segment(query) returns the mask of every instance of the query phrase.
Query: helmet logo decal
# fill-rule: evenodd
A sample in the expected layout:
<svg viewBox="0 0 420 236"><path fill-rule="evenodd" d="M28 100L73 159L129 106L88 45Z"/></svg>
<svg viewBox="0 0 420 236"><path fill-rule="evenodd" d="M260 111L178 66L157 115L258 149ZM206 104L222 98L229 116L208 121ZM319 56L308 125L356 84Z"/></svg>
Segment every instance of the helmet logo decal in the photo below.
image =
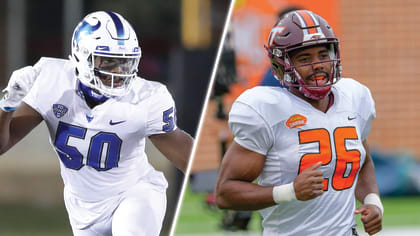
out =
<svg viewBox="0 0 420 236"><path fill-rule="evenodd" d="M292 129L303 126L304 125L307 123L307 118L305 116L298 114L294 114L296 115L292 115L286 122L286 126Z"/></svg>
<svg viewBox="0 0 420 236"><path fill-rule="evenodd" d="M88 22L84 21L83 21L74 34L74 40L75 40L74 44L78 44L82 36L88 35L92 34L95 31L101 26L101 22L99 20L98 23L95 25L90 25Z"/></svg>
<svg viewBox="0 0 420 236"><path fill-rule="evenodd" d="M321 32L322 33L306 34L304 36L303 41L310 41L312 42L303 43L303 45L318 43L327 42L326 38L325 40L325 35Z"/></svg>
<svg viewBox="0 0 420 236"><path fill-rule="evenodd" d="M113 21L116 28L117 36L119 38L124 38L125 34L123 25L120 19L115 13L108 11L105 12L108 14L109 14ZM118 44L120 45L124 45L124 41L122 40L118 40Z"/></svg>
<svg viewBox="0 0 420 236"><path fill-rule="evenodd" d="M277 34L280 34L287 28L283 26L277 26L273 28L272 29L270 32L268 39L268 47L272 47L271 46Z"/></svg>
<svg viewBox="0 0 420 236"><path fill-rule="evenodd" d="M104 46L98 45L96 48L96 50L103 51L110 51L110 50L109 46Z"/></svg>

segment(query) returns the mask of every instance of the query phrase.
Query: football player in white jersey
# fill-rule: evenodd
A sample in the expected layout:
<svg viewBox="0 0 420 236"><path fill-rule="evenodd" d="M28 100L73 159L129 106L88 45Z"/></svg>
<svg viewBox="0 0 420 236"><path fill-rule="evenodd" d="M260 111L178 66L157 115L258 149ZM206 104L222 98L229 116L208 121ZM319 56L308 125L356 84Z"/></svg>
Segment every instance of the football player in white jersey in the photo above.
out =
<svg viewBox="0 0 420 236"><path fill-rule="evenodd" d="M33 66L28 66L15 71L4 91L5 95L0 102L0 152L4 153L19 141L42 121L46 122L50 135L50 141L60 160L61 174L65 185L64 190L65 203L74 235L82 236L105 235L159 235L166 209L166 193L167 183L162 173L157 171L149 164L144 150L146 136L180 170L185 171L193 142L192 137L176 126L176 114L174 101L164 85L142 79L136 75L141 53L136 34L131 25L118 13L101 11L88 14L75 29L72 41L72 52L69 60L50 58L42 58Z"/></svg>
<svg viewBox="0 0 420 236"><path fill-rule="evenodd" d="M367 139L370 128L371 121L375 116L374 102L368 88L352 79L341 78L341 70L338 40L335 36L332 29L323 18L307 10L297 10L286 15L278 21L269 34L267 49L275 75L285 87L256 87L246 91L233 103L229 116L229 125L235 137L223 159L216 187L216 202L219 207L240 210L259 210L263 218L263 235L301 235L344 236L357 235L355 219L355 214L360 214L366 232L374 234L381 230L383 209L380 199L372 160L369 154ZM355 210L355 198L363 204ZM253 182L258 176L258 183Z"/></svg>

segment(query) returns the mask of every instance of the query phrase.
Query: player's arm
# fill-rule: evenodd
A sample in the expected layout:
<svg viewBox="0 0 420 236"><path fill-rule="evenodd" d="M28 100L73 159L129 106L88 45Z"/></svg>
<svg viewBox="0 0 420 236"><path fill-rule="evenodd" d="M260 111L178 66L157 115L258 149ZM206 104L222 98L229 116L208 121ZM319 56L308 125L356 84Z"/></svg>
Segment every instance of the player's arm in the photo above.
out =
<svg viewBox="0 0 420 236"><path fill-rule="evenodd" d="M368 144L366 139L363 143L366 153L366 157L365 162L363 166L360 171L356 188L355 193L356 197L363 205L358 208L355 212L357 214L363 214L361 219L364 225L365 231L371 235L379 232L382 228L382 219L383 209L382 204L379 197L379 192L376 179L374 165L370 154Z"/></svg>
<svg viewBox="0 0 420 236"><path fill-rule="evenodd" d="M164 156L168 159L179 169L185 173L188 164L189 156L190 156L194 140L189 134L178 128L178 129L167 133L151 135L149 138L151 141Z"/></svg>
<svg viewBox="0 0 420 236"><path fill-rule="evenodd" d="M0 101L0 154L4 153L8 150L20 140L42 121L41 115L36 111L26 104L21 102L30 90L36 78L40 72L40 67L25 66L25 67L14 71L7 86L3 91L4 95Z"/></svg>
<svg viewBox="0 0 420 236"><path fill-rule="evenodd" d="M243 147L234 141L229 148L223 159L215 189L216 197L216 203L220 208L224 208L238 210L257 210L271 206L281 202L293 201L297 199L303 201L309 200L317 197L323 194L323 181L322 172L318 169L322 164L319 162L307 168L298 175L293 182L287 184L276 186L263 186L253 183L263 170L265 162L265 156L247 149Z"/></svg>
<svg viewBox="0 0 420 236"><path fill-rule="evenodd" d="M6 112L0 109L0 154L4 153L12 147L24 137L33 129L43 120L40 114L32 108L23 102L16 111L12 112Z"/></svg>
<svg viewBox="0 0 420 236"><path fill-rule="evenodd" d="M216 203L219 207L224 209L245 210L256 210L275 205L273 198L273 186L261 186L253 182L259 175L263 169L265 162L265 156L247 149L233 141L223 158L223 160L220 168L215 191L216 199Z"/></svg>
<svg viewBox="0 0 420 236"><path fill-rule="evenodd" d="M366 139L364 142L363 140L363 145L366 151L366 156L364 164L360 171L357 184L356 186L356 190L355 194L357 199L358 200L363 203L364 198L370 193L374 193L378 195L379 195L379 192L376 179L374 165L373 161L370 155L369 147Z"/></svg>

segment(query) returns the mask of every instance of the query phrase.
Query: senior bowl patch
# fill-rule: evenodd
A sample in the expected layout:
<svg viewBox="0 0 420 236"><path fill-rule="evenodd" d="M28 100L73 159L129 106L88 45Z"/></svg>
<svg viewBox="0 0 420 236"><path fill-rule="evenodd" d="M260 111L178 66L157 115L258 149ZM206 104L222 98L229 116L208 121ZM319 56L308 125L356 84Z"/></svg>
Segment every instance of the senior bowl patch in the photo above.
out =
<svg viewBox="0 0 420 236"><path fill-rule="evenodd" d="M286 126L290 128L291 129L299 127L305 125L307 121L307 118L305 116L298 114L294 114L296 115L292 115L286 122Z"/></svg>
<svg viewBox="0 0 420 236"><path fill-rule="evenodd" d="M53 104L53 112L56 117L59 118L63 117L66 113L67 113L68 109L67 107L61 104Z"/></svg>

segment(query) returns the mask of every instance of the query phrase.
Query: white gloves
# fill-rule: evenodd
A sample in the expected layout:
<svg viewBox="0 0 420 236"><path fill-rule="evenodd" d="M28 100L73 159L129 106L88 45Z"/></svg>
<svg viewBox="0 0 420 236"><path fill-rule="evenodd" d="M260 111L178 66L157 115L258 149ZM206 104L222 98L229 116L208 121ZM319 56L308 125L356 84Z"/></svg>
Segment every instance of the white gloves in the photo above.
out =
<svg viewBox="0 0 420 236"><path fill-rule="evenodd" d="M0 101L0 108L4 111L8 112L16 110L19 106L22 100L27 94L30 90L35 80L40 72L39 67L37 68L30 66L25 67L17 70L13 72L11 76L8 84L6 88L2 91L4 94L3 98Z"/></svg>

